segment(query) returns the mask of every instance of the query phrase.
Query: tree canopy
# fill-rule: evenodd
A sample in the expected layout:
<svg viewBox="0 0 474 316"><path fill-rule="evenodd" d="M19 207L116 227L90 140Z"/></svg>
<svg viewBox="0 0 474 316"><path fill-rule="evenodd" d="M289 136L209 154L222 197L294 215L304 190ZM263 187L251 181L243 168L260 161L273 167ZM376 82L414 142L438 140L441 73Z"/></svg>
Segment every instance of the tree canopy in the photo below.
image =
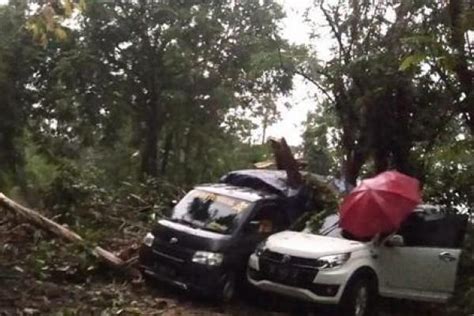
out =
<svg viewBox="0 0 474 316"><path fill-rule="evenodd" d="M444 177L443 190L437 180L433 181L446 166L450 165L450 172L473 174L473 163L462 158L472 154L472 66L472 44L469 40L468 31L471 27L468 20L472 10L460 1L439 2L426 0L395 3L360 1L343 2L315 1L306 16L313 28L313 37L329 36L332 42L330 59L322 62L315 55L297 70L300 74L315 84L315 90L323 97L314 114L309 118L305 135L305 151L313 154L317 164L327 164L335 154L341 162L341 170L346 179L353 185L363 172L376 173L389 169L395 169L420 178L427 187L427 192L450 196L448 204L472 205L472 193L466 193L465 188L472 192L472 184L464 182L461 186ZM313 20L315 16L322 17L324 22ZM328 136L331 136L332 146L328 146Z"/></svg>
<svg viewBox="0 0 474 316"><path fill-rule="evenodd" d="M10 63L4 58L6 67L13 65L24 67L20 71L5 69L4 74L13 76L5 79L5 98L15 91L30 96L29 100L14 98L18 106L11 103L5 128L11 134L5 141L5 157L0 160L11 164L6 170L14 168L11 155L25 156L25 151L12 149L27 133L39 152L52 164L75 163L84 164L90 162L108 170L110 179L116 182L130 176L140 179L147 177L163 177L179 183L193 183L215 178L233 167L243 167L262 159L265 151L251 145L252 131L256 128L250 116L272 121L275 116L275 100L279 95L288 93L292 86L294 58L292 52L302 49L289 45L279 34L279 21L285 16L281 8L275 1L246 1L239 3L223 1L96 2L88 1L77 4L66 1L57 7L49 4L31 13L25 3L20 7L12 3L1 8L6 11L15 11L17 15L10 28L2 28L6 58L26 58L25 62ZM13 89L13 83L22 89Z"/></svg>

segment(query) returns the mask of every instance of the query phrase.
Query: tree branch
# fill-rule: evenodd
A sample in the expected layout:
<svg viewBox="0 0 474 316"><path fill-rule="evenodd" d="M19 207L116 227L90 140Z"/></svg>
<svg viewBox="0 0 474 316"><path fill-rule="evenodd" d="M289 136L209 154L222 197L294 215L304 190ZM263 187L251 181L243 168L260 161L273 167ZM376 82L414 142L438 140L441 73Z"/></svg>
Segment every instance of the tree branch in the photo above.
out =
<svg viewBox="0 0 474 316"><path fill-rule="evenodd" d="M330 27L332 32L338 43L339 47L340 53L344 58L345 61L348 57L348 56L346 52L345 46L343 45L341 32L338 30L334 22L328 12L324 7L324 2L322 1L320 5L320 8L324 15Z"/></svg>
<svg viewBox="0 0 474 316"><path fill-rule="evenodd" d="M334 103L335 101L335 100L325 88L316 80L312 78L307 74L302 71L302 70L297 69L296 68L295 73L299 75L317 87L330 101Z"/></svg>
<svg viewBox="0 0 474 316"><path fill-rule="evenodd" d="M94 255L100 259L110 267L124 271L135 277L141 275L138 271L132 268L126 266L126 262L121 259L112 253L98 246L94 247L89 246L83 238L73 231L57 223L37 212L23 206L8 198L4 194L0 193L0 207L4 208L19 216L32 224L61 238L66 241L80 245L91 252Z"/></svg>

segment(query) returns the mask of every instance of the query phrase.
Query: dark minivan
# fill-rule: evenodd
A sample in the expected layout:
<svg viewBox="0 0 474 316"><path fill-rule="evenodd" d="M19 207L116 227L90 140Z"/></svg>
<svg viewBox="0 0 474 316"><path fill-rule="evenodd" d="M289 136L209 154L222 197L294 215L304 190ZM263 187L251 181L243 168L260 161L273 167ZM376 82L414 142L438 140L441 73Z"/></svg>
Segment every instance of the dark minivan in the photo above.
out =
<svg viewBox="0 0 474 316"><path fill-rule="evenodd" d="M169 217L159 220L155 228L145 236L140 252L140 262L142 270L146 275L185 290L189 290L227 301L233 297L236 283L244 279L248 258L259 243L271 234L287 229L296 218L295 213L287 211L295 208L301 200L296 193L285 189L286 173L280 171L258 170L245 170L234 172L223 179L223 183L197 186L187 194L173 209ZM297 207L301 210L305 207Z"/></svg>

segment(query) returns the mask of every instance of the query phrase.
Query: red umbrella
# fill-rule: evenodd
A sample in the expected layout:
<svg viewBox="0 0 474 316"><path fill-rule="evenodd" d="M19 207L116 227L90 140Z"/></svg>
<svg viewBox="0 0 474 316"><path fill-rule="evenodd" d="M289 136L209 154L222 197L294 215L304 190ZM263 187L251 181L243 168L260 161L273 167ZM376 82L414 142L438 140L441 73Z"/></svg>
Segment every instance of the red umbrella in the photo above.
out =
<svg viewBox="0 0 474 316"><path fill-rule="evenodd" d="M401 223L413 210L421 201L420 189L418 180L403 174L396 171L386 171L373 178L365 179L345 197L340 210L340 226L345 230L354 236L362 238L374 236L379 233L387 233L398 229Z"/></svg>

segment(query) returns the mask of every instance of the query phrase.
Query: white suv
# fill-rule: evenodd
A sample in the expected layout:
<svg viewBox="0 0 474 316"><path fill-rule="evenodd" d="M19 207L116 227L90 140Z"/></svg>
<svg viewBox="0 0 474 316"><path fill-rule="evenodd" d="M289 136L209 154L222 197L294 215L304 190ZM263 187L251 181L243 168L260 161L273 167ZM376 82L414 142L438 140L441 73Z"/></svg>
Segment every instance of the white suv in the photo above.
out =
<svg viewBox="0 0 474 316"><path fill-rule="evenodd" d="M250 257L248 267L248 279L252 284L261 289L318 303L338 305L341 314L345 316L365 316L373 313L377 295L388 297L434 302L446 302L453 292L461 246L467 223L467 216L451 215L430 212L425 209L417 209L404 223L397 233L386 236L378 236L370 240L355 240L340 230L337 215L333 215L326 218L321 228L314 232L307 228L303 232L287 231L270 236Z"/></svg>

